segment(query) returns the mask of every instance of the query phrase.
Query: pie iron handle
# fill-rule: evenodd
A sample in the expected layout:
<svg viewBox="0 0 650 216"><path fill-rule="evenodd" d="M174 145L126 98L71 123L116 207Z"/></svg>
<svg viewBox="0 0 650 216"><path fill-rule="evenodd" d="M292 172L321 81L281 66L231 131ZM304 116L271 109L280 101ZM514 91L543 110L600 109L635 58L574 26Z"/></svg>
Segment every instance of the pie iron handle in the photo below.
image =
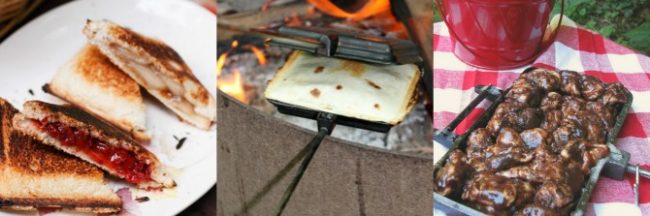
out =
<svg viewBox="0 0 650 216"><path fill-rule="evenodd" d="M456 136L453 132L460 123L469 115L472 110L482 102L486 98L492 101L496 100L502 93L502 91L495 87L491 85L484 86L480 85L475 87L475 91L479 95L471 101L444 129L434 132L434 141L439 143L448 149L451 149Z"/></svg>
<svg viewBox="0 0 650 216"><path fill-rule="evenodd" d="M282 196L281 201L278 207L275 211L274 215L278 216L282 215L283 211L301 179L304 173L311 161L315 153L323 139L328 135L330 135L334 128L337 116L331 113L327 113L319 112L317 118L318 132L316 136L311 140L307 146L307 152L304 159L300 165L295 175L291 180L289 185Z"/></svg>

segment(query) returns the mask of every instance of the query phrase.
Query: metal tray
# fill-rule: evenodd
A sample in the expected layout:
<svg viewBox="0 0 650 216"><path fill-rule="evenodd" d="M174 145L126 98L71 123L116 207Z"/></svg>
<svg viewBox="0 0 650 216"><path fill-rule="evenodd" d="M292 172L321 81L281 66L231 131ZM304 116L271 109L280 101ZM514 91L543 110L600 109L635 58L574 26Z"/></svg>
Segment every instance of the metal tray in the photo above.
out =
<svg viewBox="0 0 650 216"><path fill-rule="evenodd" d="M386 133L390 130L393 125L381 122L376 122L354 118L338 115L337 116L336 124L348 126L382 133ZM273 100L268 100L271 104L275 105L280 113L316 120L319 113L323 113L322 111L318 111L305 108Z"/></svg>
<svg viewBox="0 0 650 216"><path fill-rule="evenodd" d="M633 100L633 97L629 90L626 93L628 98L628 102L620 106L618 112L614 126L609 132L606 140L611 154L607 158L600 159L592 169L582 188L574 209L569 215L580 216L584 215L587 204L603 168L607 162L612 157L619 157L624 154L613 144L625 120ZM435 174L442 167L452 151L456 149L464 149L466 146L466 140L472 131L481 127L485 127L493 114L496 108L505 98L509 88L496 98L483 115L478 118L467 131L455 139L452 148L438 161L434 163L433 177L435 182ZM434 207L448 215L487 215L479 211L454 200L446 197L438 193L433 192ZM461 121L467 117L467 114L457 116ZM526 71L532 68L524 70Z"/></svg>

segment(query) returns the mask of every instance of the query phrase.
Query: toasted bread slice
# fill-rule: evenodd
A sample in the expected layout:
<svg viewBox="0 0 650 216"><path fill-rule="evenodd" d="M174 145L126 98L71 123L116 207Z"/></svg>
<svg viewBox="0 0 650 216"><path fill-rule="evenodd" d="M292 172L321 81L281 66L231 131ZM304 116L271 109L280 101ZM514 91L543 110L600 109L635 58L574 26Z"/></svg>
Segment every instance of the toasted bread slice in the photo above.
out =
<svg viewBox="0 0 650 216"><path fill-rule="evenodd" d="M67 153L78 157L97 166L111 174L144 189L155 189L175 186L175 182L164 172L161 164L156 156L138 144L125 132L75 107L55 105L37 101L27 101L24 105L24 114L17 114L13 119L14 127L19 130L46 144L53 146Z"/></svg>
<svg viewBox="0 0 650 216"><path fill-rule="evenodd" d="M57 150L50 146L42 145L32 138L13 129L11 120L18 111L7 102L0 98L0 121L1 125L0 162L0 208L16 210L33 210L44 207L69 209L75 211L98 213L115 213L121 210L122 203L119 197L106 185L103 172L94 166Z"/></svg>
<svg viewBox="0 0 650 216"><path fill-rule="evenodd" d="M197 79L178 53L166 44L158 40L140 34L111 22L103 20L99 21L88 20L83 30L90 43L96 45L110 60L142 86L150 93L184 120L202 129L208 129L216 118L216 100Z"/></svg>
<svg viewBox="0 0 650 216"><path fill-rule="evenodd" d="M128 132L137 140L145 143L150 141L150 136L146 133L145 118L145 109L142 96L138 85L135 81L125 74L106 57L93 45L86 44L71 60L61 67L49 83L42 87L45 91L61 98L85 110L94 115L107 121Z"/></svg>

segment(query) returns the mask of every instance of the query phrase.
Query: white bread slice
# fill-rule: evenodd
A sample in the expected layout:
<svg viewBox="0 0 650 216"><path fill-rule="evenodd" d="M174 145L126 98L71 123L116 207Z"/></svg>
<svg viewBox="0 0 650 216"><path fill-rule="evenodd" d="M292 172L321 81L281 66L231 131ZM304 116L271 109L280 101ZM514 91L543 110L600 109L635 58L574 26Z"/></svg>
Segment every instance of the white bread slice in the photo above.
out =
<svg viewBox="0 0 650 216"><path fill-rule="evenodd" d="M128 132L137 140L141 142L146 143L150 141L150 136L146 133L145 116L145 109L142 96L138 84L116 66L93 45L87 44L68 62L61 67L49 83L44 86L45 91L61 98L85 110L94 115L107 121Z"/></svg>
<svg viewBox="0 0 650 216"><path fill-rule="evenodd" d="M107 185L102 171L90 164L68 155L53 148L39 143L28 136L12 129L12 117L18 112L6 101L0 99L0 116L1 125L0 162L0 208L16 210L34 210L45 207L54 208L61 208L76 211L98 213L115 213L121 210L122 203L120 199Z"/></svg>
<svg viewBox="0 0 650 216"><path fill-rule="evenodd" d="M199 128L207 130L216 119L216 100L197 79L178 53L164 42L145 36L106 20L97 21L88 20L83 30L90 43L97 46L111 61L142 86L150 93L178 115L185 121Z"/></svg>
<svg viewBox="0 0 650 216"><path fill-rule="evenodd" d="M110 174L125 180L128 182L128 173L121 173L110 167L108 162L101 162L94 158L89 154L94 152L86 152L82 149L72 145L63 145L60 140L41 129L35 123L39 121L57 122L66 127L73 127L77 130L86 132L91 137L100 141L107 145L125 150L133 154L137 161L147 164L146 168L150 173L150 179L137 182L130 182L143 189L175 188L176 184L173 180L164 170L164 168L155 155L133 141L129 135L109 124L75 107L55 105L37 101L27 101L24 105L23 113L15 115L13 119L14 127L18 130L45 144L49 145L97 166ZM110 160L106 158L101 158L104 160Z"/></svg>

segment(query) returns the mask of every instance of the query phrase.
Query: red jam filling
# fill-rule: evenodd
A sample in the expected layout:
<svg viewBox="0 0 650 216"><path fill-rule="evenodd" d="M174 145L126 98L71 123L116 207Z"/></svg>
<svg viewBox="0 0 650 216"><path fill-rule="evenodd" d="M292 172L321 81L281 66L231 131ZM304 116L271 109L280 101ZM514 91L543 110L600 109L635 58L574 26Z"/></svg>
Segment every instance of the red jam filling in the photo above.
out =
<svg viewBox="0 0 650 216"><path fill-rule="evenodd" d="M51 136L57 139L62 145L75 148L76 150L84 153L97 163L107 167L124 177L127 182L136 184L151 179L151 171L148 164L143 161L138 159L137 155L133 152L126 149L107 144L93 137L85 130L79 130L78 128L66 126L59 122L49 122L46 118L39 121L33 120L34 124L40 129L45 131Z"/></svg>

